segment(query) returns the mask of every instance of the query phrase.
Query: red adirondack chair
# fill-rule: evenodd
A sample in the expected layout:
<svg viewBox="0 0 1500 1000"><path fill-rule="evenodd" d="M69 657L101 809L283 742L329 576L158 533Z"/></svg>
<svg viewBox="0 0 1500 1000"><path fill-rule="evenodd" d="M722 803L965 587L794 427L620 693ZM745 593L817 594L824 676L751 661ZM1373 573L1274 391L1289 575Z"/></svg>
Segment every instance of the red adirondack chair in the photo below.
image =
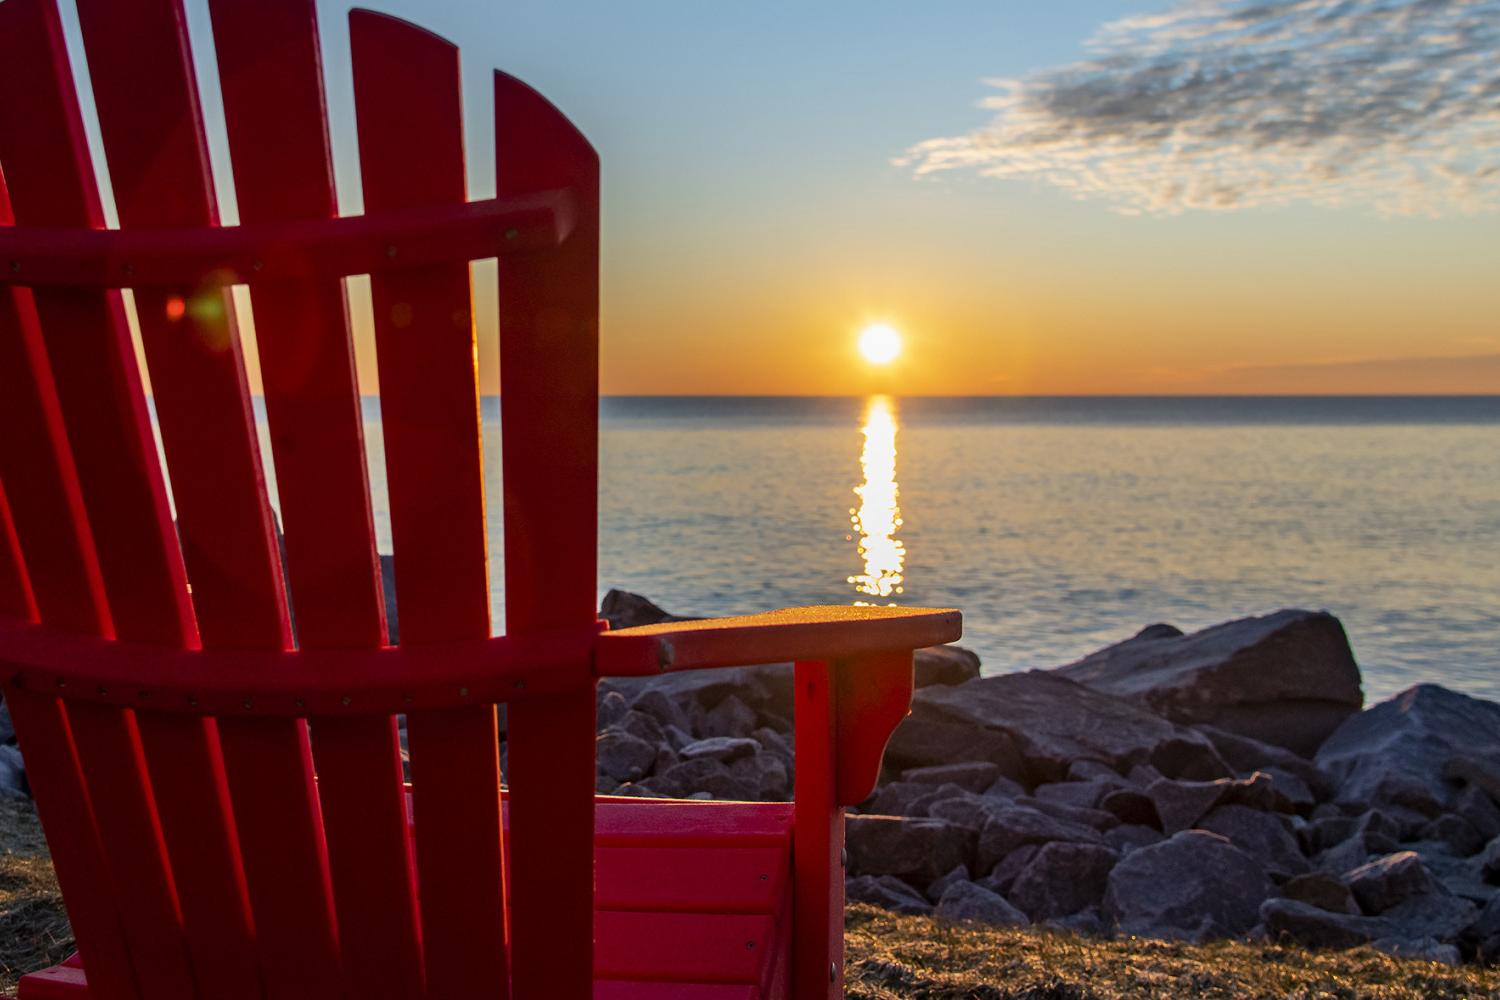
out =
<svg viewBox="0 0 1500 1000"><path fill-rule="evenodd" d="M22 998L686 998L827 997L841 992L843 807L870 792L888 734L908 709L912 649L958 637L958 612L839 607L605 632L596 618L598 164L588 144L553 107L516 79L496 73L497 198L466 202L457 51L448 42L388 17L358 10L349 17L366 215L336 218L313 0L209 0L241 225L219 228L181 0L78 0L78 15L121 230L106 230L54 0L0 1L0 294L0 672L80 951L66 963L22 979ZM595 797L595 690L598 677L795 660L796 804L688 802ZM499 256L507 636L491 637L469 260ZM388 645L342 276L371 274L401 641ZM250 286L286 546L278 553L228 285ZM119 289L132 288L168 471L164 482ZM510 785L501 791L495 707L507 702ZM404 785L396 715L406 716L412 781Z"/></svg>

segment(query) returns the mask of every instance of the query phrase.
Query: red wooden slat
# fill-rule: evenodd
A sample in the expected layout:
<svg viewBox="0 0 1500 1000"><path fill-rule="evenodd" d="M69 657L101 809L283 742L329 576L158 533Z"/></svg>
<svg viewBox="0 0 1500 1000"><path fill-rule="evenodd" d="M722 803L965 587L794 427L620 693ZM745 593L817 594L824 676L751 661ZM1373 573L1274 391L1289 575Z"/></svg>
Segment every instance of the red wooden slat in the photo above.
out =
<svg viewBox="0 0 1500 1000"><path fill-rule="evenodd" d="M37 621L37 611L21 553L19 538L16 533L3 485L0 483L0 614L32 622Z"/></svg>
<svg viewBox="0 0 1500 1000"><path fill-rule="evenodd" d="M266 403L278 478L290 586L300 647L379 647L386 640L380 574L375 548L362 433L362 418L343 289L337 280L251 284ZM394 718L315 718L311 726L347 988L351 994L422 993L413 863L404 807L400 750ZM324 105L315 5L309 0L215 0L210 4L241 221L251 223L334 217L336 207Z"/></svg>
<svg viewBox="0 0 1500 1000"><path fill-rule="evenodd" d="M599 980L594 983L593 1000L760 1000L762 994L755 986L747 984L671 983L618 980Z"/></svg>
<svg viewBox="0 0 1500 1000"><path fill-rule="evenodd" d="M122 638L180 646L197 645L175 530L171 524L134 355L117 295L52 288L38 291L38 301L117 631ZM151 791L140 770L140 750L131 727L107 713L80 711L74 720L90 783L99 791L99 819L110 832L103 841L126 878L140 882L127 893L133 907L148 911L127 925L150 944L177 940L171 881L159 852L162 832L171 846L199 971L199 984L226 997L253 995L254 976L236 852L222 800L223 777L212 732L203 724L141 717L140 738L149 748L165 743L153 755L152 781L164 831L159 831L150 807ZM27 183L25 211L30 221L54 224L103 225L57 21L46 5L33 4L32 36L12 67L26 75L34 118L11 162ZM162 991L183 992L181 962L150 960L143 965L172 984Z"/></svg>
<svg viewBox="0 0 1500 1000"><path fill-rule="evenodd" d="M514 634L593 620L596 595L599 169L597 155L573 125L540 95L516 79L495 73L497 196L558 187L573 189L578 215L573 233L558 249L501 258L499 265L507 631ZM584 995L589 977L589 841L593 827L594 697L592 693L511 707L507 717L514 857L529 859L515 866L511 889L514 981L518 996L540 995L551 986L568 995Z"/></svg>
<svg viewBox="0 0 1500 1000"><path fill-rule="evenodd" d="M843 909L844 893L841 853L844 843L844 813L836 802L837 764L834 754L834 731L838 720L832 668L824 661L799 661L795 667L794 701L795 747L795 800L793 918L796 930L791 964L791 995L798 1000L827 999L842 996Z"/></svg>
<svg viewBox="0 0 1500 1000"><path fill-rule="evenodd" d="M773 954L778 924L772 915L607 911L596 914L595 967L600 978L761 984L767 958Z"/></svg>
<svg viewBox="0 0 1500 1000"><path fill-rule="evenodd" d="M138 290L137 306L176 503L199 629L205 646L277 649L289 641L284 593L251 417L242 360L226 293L182 291L185 308L170 308L174 295L166 290ZM132 0L120 3L92 1L78 7L119 214L124 227L212 224L216 217L182 13L176 0ZM276 997L333 993L339 982L331 898L304 724L268 720L223 722L219 728L267 991Z"/></svg>
<svg viewBox="0 0 1500 1000"><path fill-rule="evenodd" d="M596 850L597 910L714 912L776 914L789 889L788 852L785 848L684 847L675 845L662 847L603 847Z"/></svg>
<svg viewBox="0 0 1500 1000"><path fill-rule="evenodd" d="M490 630L475 348L466 264L371 276L402 644L485 636ZM499 795L498 739L493 705L435 713L413 712L408 719L416 828L416 854L428 993L432 998L508 996ZM361 164L367 212L461 202L465 195L458 56L451 44L393 18L357 10L349 16Z"/></svg>

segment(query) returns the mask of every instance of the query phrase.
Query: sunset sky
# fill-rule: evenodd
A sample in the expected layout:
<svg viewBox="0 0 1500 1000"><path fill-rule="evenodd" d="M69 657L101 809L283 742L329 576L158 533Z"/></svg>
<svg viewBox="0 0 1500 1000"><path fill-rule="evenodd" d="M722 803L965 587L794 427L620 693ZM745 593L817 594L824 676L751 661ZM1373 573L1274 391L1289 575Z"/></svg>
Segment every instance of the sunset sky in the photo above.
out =
<svg viewBox="0 0 1500 1000"><path fill-rule="evenodd" d="M465 63L471 198L494 193L488 70L498 65L539 87L582 126L604 161L603 391L616 394L1002 394L1288 392L1500 392L1500 0L1428 3L1387 0L1205 0L1182 7L1149 0L1091 0L1061 4L978 2L528 2L377 3L460 43ZM359 212L344 4L322 7L342 211ZM890 370L875 370L854 353L856 332L875 319L903 330L908 350ZM477 267L484 390L494 392L493 267ZM200 0L187 4L198 52L206 52L208 16ZM367 386L373 383L373 350L363 323L357 351ZM200 64L211 128L218 97Z"/></svg>

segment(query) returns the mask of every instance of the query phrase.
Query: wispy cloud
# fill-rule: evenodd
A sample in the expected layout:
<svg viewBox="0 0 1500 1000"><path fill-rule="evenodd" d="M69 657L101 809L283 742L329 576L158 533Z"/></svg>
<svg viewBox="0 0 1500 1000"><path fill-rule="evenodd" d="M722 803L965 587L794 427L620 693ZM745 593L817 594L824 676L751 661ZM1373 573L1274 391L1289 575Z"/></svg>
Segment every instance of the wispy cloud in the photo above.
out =
<svg viewBox="0 0 1500 1000"><path fill-rule="evenodd" d="M1045 181L1083 197L1102 196L1126 213L1171 213L1191 209L1222 210L1297 202L1364 206L1387 214L1442 214L1500 209L1500 0L1190 0L1161 13L1131 17L1105 25L1090 42L1094 57L1019 79L988 81L1001 92L982 102L996 113L989 125L970 134L922 141L897 162L921 174L968 168L990 177Z"/></svg>

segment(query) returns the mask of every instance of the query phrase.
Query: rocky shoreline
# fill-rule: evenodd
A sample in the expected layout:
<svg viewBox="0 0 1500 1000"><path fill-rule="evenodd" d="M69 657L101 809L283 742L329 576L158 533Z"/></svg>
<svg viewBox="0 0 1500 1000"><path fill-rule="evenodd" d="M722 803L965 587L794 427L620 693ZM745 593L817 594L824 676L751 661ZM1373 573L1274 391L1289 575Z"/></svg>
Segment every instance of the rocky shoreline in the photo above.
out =
<svg viewBox="0 0 1500 1000"><path fill-rule="evenodd" d="M1446 962L1500 962L1500 705L1425 683L1365 709L1358 669L1339 621L1325 612L1286 610L1186 634L1168 625L1151 625L1130 639L1056 669L981 677L978 656L955 645L917 651L912 713L894 732L876 792L847 815L847 898L903 913L1018 927L1036 925L1101 936L1136 936L1197 942L1235 938L1339 949L1367 944L1392 954ZM625 796L774 801L793 797L792 677L789 664L602 681L598 691L597 792ZM678 619L641 596L611 590L600 610L614 628ZM0 795L28 796L23 760L0 702Z"/></svg>
<svg viewBox="0 0 1500 1000"><path fill-rule="evenodd" d="M847 817L848 898L902 912L1017 926L1039 924L1084 933L1202 941L1224 938L1270 939L1326 949L1368 944L1389 953L1449 962L1500 960L1500 705L1426 683L1364 709L1360 675L1340 622L1325 612L1285 610L1187 634L1163 624L1062 668L980 678L978 657L956 646L918 651L913 710L891 739L879 788ZM775 800L792 796L791 678L786 664L602 683L599 702L598 791L618 795ZM672 618L644 597L612 590L600 611L617 629Z"/></svg>

